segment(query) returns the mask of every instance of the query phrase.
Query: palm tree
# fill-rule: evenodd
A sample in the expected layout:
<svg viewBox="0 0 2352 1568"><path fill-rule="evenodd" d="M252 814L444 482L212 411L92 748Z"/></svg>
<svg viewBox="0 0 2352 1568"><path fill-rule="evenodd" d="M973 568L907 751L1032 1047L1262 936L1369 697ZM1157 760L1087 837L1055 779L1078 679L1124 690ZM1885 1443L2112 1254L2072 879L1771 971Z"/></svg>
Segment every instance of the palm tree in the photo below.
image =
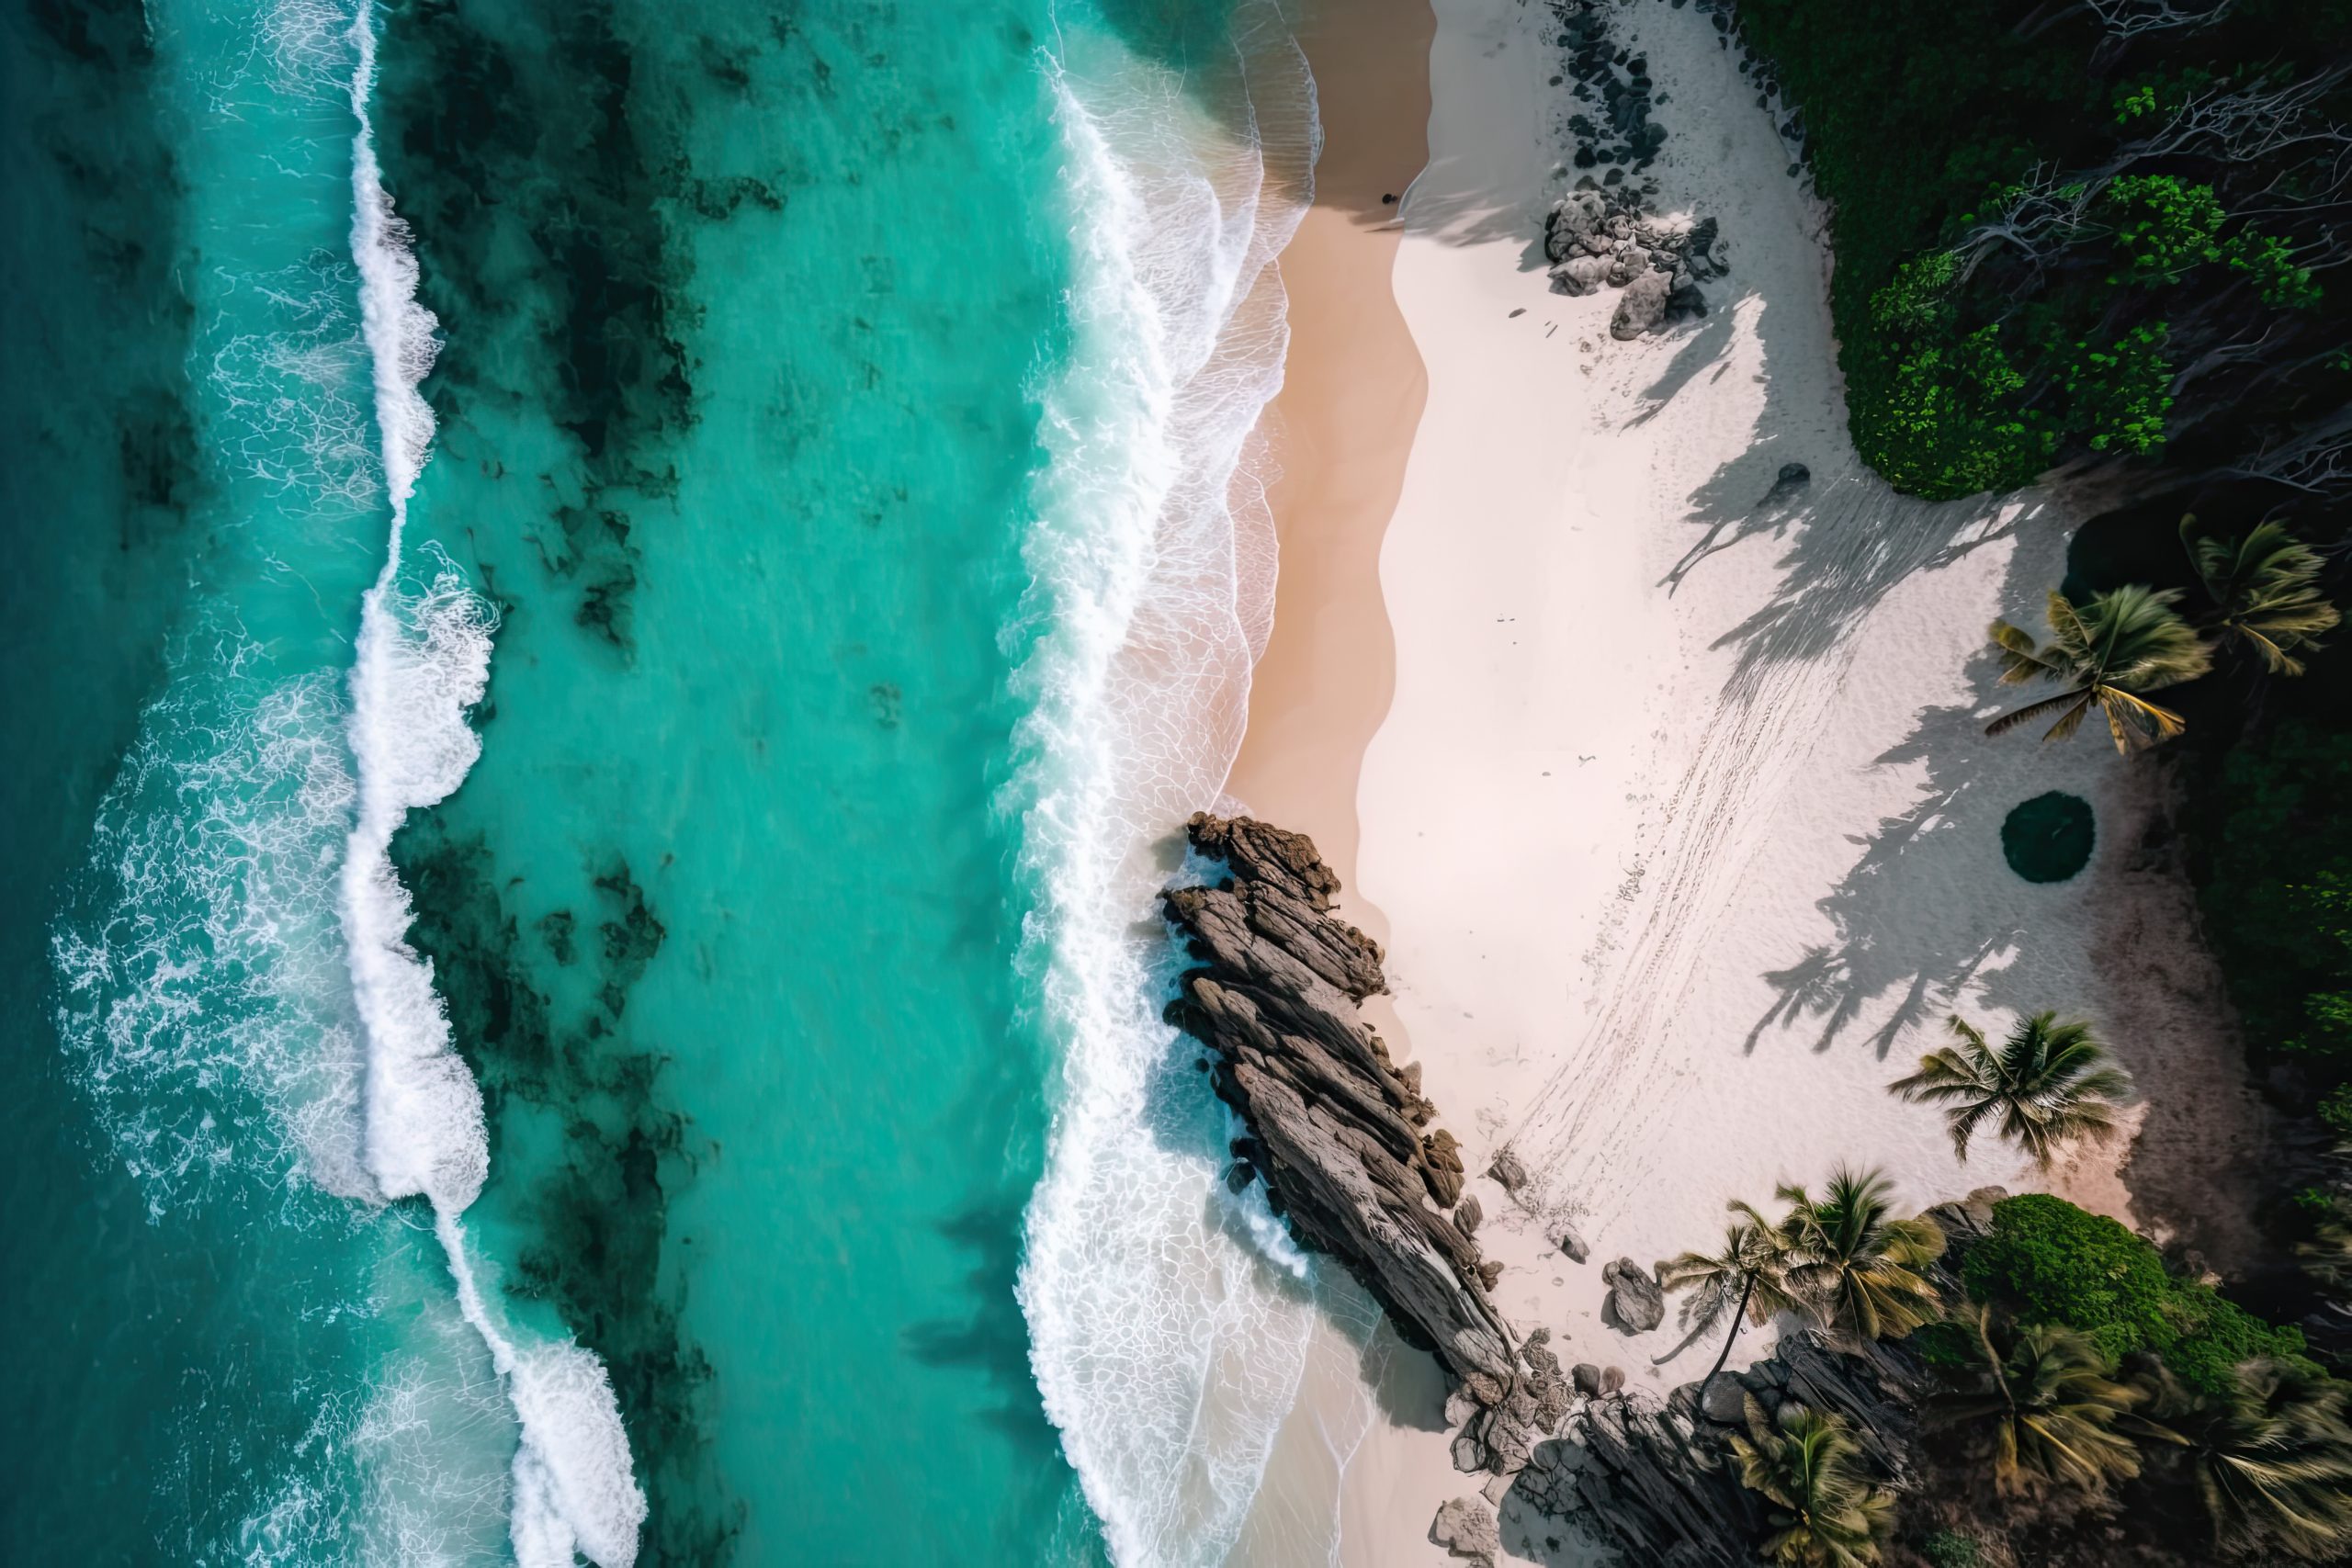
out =
<svg viewBox="0 0 2352 1568"><path fill-rule="evenodd" d="M1663 1361L1728 1318L1732 1329L1702 1386L1722 1371L1745 1318L1762 1325L1775 1313L1800 1305L1785 1286L1785 1274L1791 1259L1782 1230L1746 1203L1736 1201L1727 1205L1736 1218L1726 1226L1722 1251L1710 1256L1689 1250L1657 1266L1657 1281L1668 1292L1691 1291L1682 1314L1690 1332L1682 1344L1658 1360Z"/></svg>
<svg viewBox="0 0 2352 1568"><path fill-rule="evenodd" d="M2081 1021L2060 1021L2053 1011L2042 1011L2021 1022L1996 1052L1981 1032L1955 1014L1948 1021L1960 1044L1943 1047L1921 1057L1918 1072L1890 1084L1890 1091L1908 1100L1943 1105L1956 1155L1964 1164L1973 1134L1986 1119L1997 1115L2000 1134L2022 1148L2046 1171L2061 1145L2082 1138L2104 1141L2116 1132L2115 1105L2131 1091L2132 1081Z"/></svg>
<svg viewBox="0 0 2352 1568"><path fill-rule="evenodd" d="M2277 523L2264 522L2234 541L2199 534L2194 514L2182 517L2181 538L2189 558L2218 611L2211 623L2224 642L2242 643L2256 653L2271 674L2300 676L2305 667L2291 652L2299 647L2317 650L2317 637L2339 625L2341 615L2316 586L2324 566L2321 556Z"/></svg>
<svg viewBox="0 0 2352 1568"><path fill-rule="evenodd" d="M1928 1416L1937 1425L1977 1427L1990 1431L1996 1488L2009 1494L2056 1482L2093 1493L2139 1473L2141 1458L2134 1436L2177 1439L2168 1430L2135 1414L2150 1396L2146 1388L2115 1381L2115 1365L2081 1332L2057 1325L2038 1325L2009 1333L1996 1333L1990 1308L1980 1306L1971 1320L1981 1359L1970 1376L1932 1402Z"/></svg>
<svg viewBox="0 0 2352 1568"><path fill-rule="evenodd" d="M1814 1412L1793 1402L1783 1404L1773 1421L1751 1395L1746 1401L1747 1436L1733 1435L1730 1444L1740 1463L1740 1483L1773 1505L1768 1516L1775 1532L1760 1544L1766 1559L1793 1568L1862 1568L1878 1561L1881 1547L1892 1530L1893 1500L1883 1488L1871 1484L1860 1472L1859 1447L1841 1417Z"/></svg>
<svg viewBox="0 0 2352 1568"><path fill-rule="evenodd" d="M2241 1549L2270 1549L2310 1560L2336 1558L2352 1549L2352 1423L2347 1423L2347 1384L2298 1374L2273 1362L2256 1360L2240 1367L2234 1393L2212 1411L2190 1454L2191 1464L2221 1545Z"/></svg>
<svg viewBox="0 0 2352 1568"><path fill-rule="evenodd" d="M1988 635L2003 651L2004 684L2045 678L2068 682L2071 690L1997 717L1985 729L1995 736L2050 713L2058 716L2043 740L2069 739L2095 707L2104 715L2120 752L2173 738L2186 727L2179 715L2145 700L2142 694L2204 675L2211 667L2211 651L2173 606L2179 594L2133 584L2095 596L2079 608L2056 591L2050 593L2047 612L2053 636L2049 645L2038 647L2030 636L2003 619L1992 622Z"/></svg>
<svg viewBox="0 0 2352 1568"><path fill-rule="evenodd" d="M1941 1230L1927 1218L1892 1219L1891 1185L1879 1172L1856 1172L1841 1166L1833 1173L1823 1197L1817 1201L1801 1188L1781 1188L1779 1195L1792 1206L1781 1228L1793 1259L1784 1274L1787 1291L1810 1305L1831 1330L1856 1340L1901 1337L1943 1315L1938 1289L1917 1270L1942 1256L1946 1241Z"/></svg>

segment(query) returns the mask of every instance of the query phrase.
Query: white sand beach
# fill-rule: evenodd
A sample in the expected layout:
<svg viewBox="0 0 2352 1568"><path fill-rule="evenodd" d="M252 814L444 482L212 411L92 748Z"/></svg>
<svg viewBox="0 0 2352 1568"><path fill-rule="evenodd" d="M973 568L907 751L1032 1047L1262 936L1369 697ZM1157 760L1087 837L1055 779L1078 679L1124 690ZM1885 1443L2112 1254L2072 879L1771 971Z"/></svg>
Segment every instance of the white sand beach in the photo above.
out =
<svg viewBox="0 0 2352 1568"><path fill-rule="evenodd" d="M1609 336L1614 291L1576 300L1547 291L1541 215L1573 183L1559 57L1545 10L1511 0L1435 0L1427 165L1404 199L1392 290L1428 386L1392 508L1371 484L1345 504L1276 506L1283 549L1275 631L1232 795L1257 813L1315 835L1348 883L1342 908L1386 942L1394 1012L1377 1019L1480 1170L1508 1145L1536 1176L1524 1208L1481 1177L1482 1247L1506 1265L1496 1300L1521 1330L1548 1327L1563 1360L1612 1366L1658 1393L1704 1373L1715 1340L1654 1367L1682 1337L1675 1321L1634 1337L1601 1324L1601 1264L1622 1255L1645 1265L1719 1236L1725 1201L1822 1179L1841 1161L1884 1169L1907 1205L1927 1206L1987 1184L2047 1187L2229 1262L2252 1198L2233 1152L2252 1146L2258 1122L2186 893L2160 842L2161 773L2088 731L2065 745L1981 730L2016 695L1996 687L1984 626L1997 615L2040 629L2039 604L2064 574L2069 508L2044 492L1936 506L1896 496L1860 465L1847 436L1828 306L1823 216L1705 13L1645 0L1617 13L1618 40L1648 56L1667 140L1658 209L1719 219L1732 264L1703 321L1627 344ZM1958 1164L1936 1117L1885 1092L1962 1011L1989 1031L2045 1007L2089 1015L2143 1086L2132 1134L2043 1180L1990 1141ZM1339 1454L1343 1526L1331 1560L1355 1565L1442 1562L1426 1531L1436 1505L1479 1483L1453 1471L1419 1358L1396 1357L1368 1434ZM2005 863L1999 828L2013 806L2053 788L2092 802L2099 837L2090 867L2065 883L2030 885ZM1535 1562L1582 1562L1578 1546L1522 1540L1506 1514L1506 1547ZM1372 427L1326 462L1376 464L1395 449ZM1306 605L1349 661L1284 637ZM1340 573L1378 538L1377 598ZM1546 1239L1563 1219L1590 1244L1579 1266ZM1316 273L1284 259L1294 300L1308 296ZM1734 1365L1770 1347L1769 1330L1743 1338ZM1326 109L1336 154L1350 131ZM1775 488L1792 461L1811 479Z"/></svg>

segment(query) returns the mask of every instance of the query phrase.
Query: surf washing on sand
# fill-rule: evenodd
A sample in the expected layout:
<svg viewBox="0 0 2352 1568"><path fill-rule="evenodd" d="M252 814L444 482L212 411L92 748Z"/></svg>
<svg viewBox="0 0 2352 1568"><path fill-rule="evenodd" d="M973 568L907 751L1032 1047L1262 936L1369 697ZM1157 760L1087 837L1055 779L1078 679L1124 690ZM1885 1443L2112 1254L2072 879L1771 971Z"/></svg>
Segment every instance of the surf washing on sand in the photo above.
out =
<svg viewBox="0 0 2352 1568"><path fill-rule="evenodd" d="M1187 813L1216 805L1272 613L1273 552L1260 420L1288 338L1276 256L1306 208L1318 134L1306 64L1272 6L999 7L963 35L851 6L775 28L733 8L288 4L239 12L155 10L139 60L185 148L170 201L189 238L190 553L165 663L49 931L54 1017L75 1091L142 1215L120 1292L172 1322L136 1394L87 1370L55 1376L92 1428L141 1429L136 1509L27 1513L26 1549L278 1563L848 1560L953 1534L992 1562L1204 1563L1233 1550L1306 1361L1314 1271L1261 1203L1220 1181L1232 1129L1160 1014L1175 957L1147 922ZM809 1516L841 1462L879 1463L892 1444L842 1391L892 1382L944 1460L891 1521ZM901 220L906 200L956 185L992 190L1003 220L952 265ZM797 1086L830 1074L856 1089L820 1138ZM921 547L874 548L865 531L898 506L923 517ZM500 172L550 158L576 141L582 167L536 187ZM496 271L537 244L556 265L520 289ZM920 955L930 991L892 984L876 953ZM879 802L891 820L867 835L843 801ZM951 1159L936 1128L978 1130Z"/></svg>
<svg viewBox="0 0 2352 1568"><path fill-rule="evenodd" d="M1038 1386L1121 1564L1217 1563L1235 1544L1303 1369L1315 1305L1286 1285L1307 1268L1255 1190L1237 1199L1220 1182L1229 1130L1161 1011L1176 961L1153 916L1184 817L1215 805L1241 737L1250 670L1271 630L1275 556L1257 423L1280 383L1287 334L1276 257L1305 211L1319 139L1306 63L1272 6L1243 6L1230 20L1234 51L1205 88L1135 52L1077 38L1051 68L1073 213L1072 356L1046 395L1047 467L1038 485L1039 518L1026 549L1044 630L1018 678L1035 707L1023 728L1023 859L1035 906L1025 958L1036 977L1043 1022L1063 1062L1047 1167L1029 1213L1021 1287Z"/></svg>

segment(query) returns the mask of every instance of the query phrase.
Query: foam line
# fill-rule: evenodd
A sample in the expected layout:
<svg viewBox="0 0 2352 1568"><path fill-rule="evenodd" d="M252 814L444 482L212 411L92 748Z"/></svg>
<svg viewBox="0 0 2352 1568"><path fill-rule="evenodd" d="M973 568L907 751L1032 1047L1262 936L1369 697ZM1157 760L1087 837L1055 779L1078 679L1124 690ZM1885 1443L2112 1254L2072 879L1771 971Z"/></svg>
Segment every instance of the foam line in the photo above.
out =
<svg viewBox="0 0 2352 1568"><path fill-rule="evenodd" d="M514 1464L509 1533L522 1568L570 1568L577 1551L603 1568L631 1568L646 1508L607 1374L595 1356L571 1342L525 1344L506 1330L477 1280L459 1215L479 1195L489 1168L481 1093L458 1055L429 966L405 940L413 909L390 858L390 840L411 810L430 807L458 786L481 751L467 715L486 691L492 627L487 607L444 558L423 592L404 592L403 539L409 502L429 453L435 422L419 387L435 360L436 319L414 299L419 276L408 233L382 183L368 114L377 65L372 8L364 3L353 25L353 254L360 275L364 335L369 351L390 524L385 566L365 596L350 687L349 742L356 767L357 809L341 874L340 907L355 998L367 1040L365 1158L385 1198L427 1198L465 1317L487 1345L522 1431Z"/></svg>

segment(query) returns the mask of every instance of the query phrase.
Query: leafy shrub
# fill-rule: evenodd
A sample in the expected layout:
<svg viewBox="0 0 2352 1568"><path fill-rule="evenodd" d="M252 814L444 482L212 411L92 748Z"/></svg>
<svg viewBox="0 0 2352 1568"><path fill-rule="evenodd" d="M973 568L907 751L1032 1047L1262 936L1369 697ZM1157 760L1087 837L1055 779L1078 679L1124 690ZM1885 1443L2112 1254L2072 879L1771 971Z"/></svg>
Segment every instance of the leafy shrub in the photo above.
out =
<svg viewBox="0 0 2352 1568"><path fill-rule="evenodd" d="M2075 357L2059 379L2074 408L2068 430L2095 451L2117 450L2146 455L2164 444L2165 416L2174 400L2168 392L2174 368L2165 352L2169 332L2163 322L2136 326L2103 349L2077 341Z"/></svg>
<svg viewBox="0 0 2352 1568"><path fill-rule="evenodd" d="M1982 1545L1977 1537L1960 1531L1948 1529L1936 1531L1926 1538L1921 1544L1921 1553L1933 1568L1980 1568L1985 1560Z"/></svg>
<svg viewBox="0 0 2352 1568"><path fill-rule="evenodd" d="M2341 1137L2352 1139L2352 1084L2340 1084L2321 1100L2317 1112L2322 1122Z"/></svg>
<svg viewBox="0 0 2352 1568"><path fill-rule="evenodd" d="M2083 1331L2108 1355L2116 1359L2138 1350L2154 1351L2186 1384L2207 1394L2226 1393L2237 1364L2256 1355L2312 1368L2300 1329L2268 1325L2199 1282L2173 1279L2154 1247L2111 1219L2093 1214L2052 1195L2030 1194L2004 1200L1994 1207L1991 1234L1970 1249L1962 1268L1963 1281L1973 1297L2003 1304L2027 1323L2056 1322Z"/></svg>
<svg viewBox="0 0 2352 1568"><path fill-rule="evenodd" d="M2224 259L2219 235L2226 216L2212 186L2165 175L2118 178L2109 186L2103 202L2114 224L2114 243L2130 281L2143 285L2177 282L2195 266Z"/></svg>
<svg viewBox="0 0 2352 1568"><path fill-rule="evenodd" d="M2324 729L2308 721L2288 723L2231 751L2216 793L2222 805L2218 824L2204 834L2213 848L2202 891L2208 929L2256 1051L2286 1050L2332 1067L2336 1077L2352 1069L2352 816L2340 804L2352 796L2352 733Z"/></svg>
<svg viewBox="0 0 2352 1568"><path fill-rule="evenodd" d="M2227 249L2227 259L2233 268L2248 273L2263 302L2278 309L2313 309L2323 300L2323 288L2312 279L2311 268L2295 265L2292 249L2279 236L2248 231L2231 243Z"/></svg>

